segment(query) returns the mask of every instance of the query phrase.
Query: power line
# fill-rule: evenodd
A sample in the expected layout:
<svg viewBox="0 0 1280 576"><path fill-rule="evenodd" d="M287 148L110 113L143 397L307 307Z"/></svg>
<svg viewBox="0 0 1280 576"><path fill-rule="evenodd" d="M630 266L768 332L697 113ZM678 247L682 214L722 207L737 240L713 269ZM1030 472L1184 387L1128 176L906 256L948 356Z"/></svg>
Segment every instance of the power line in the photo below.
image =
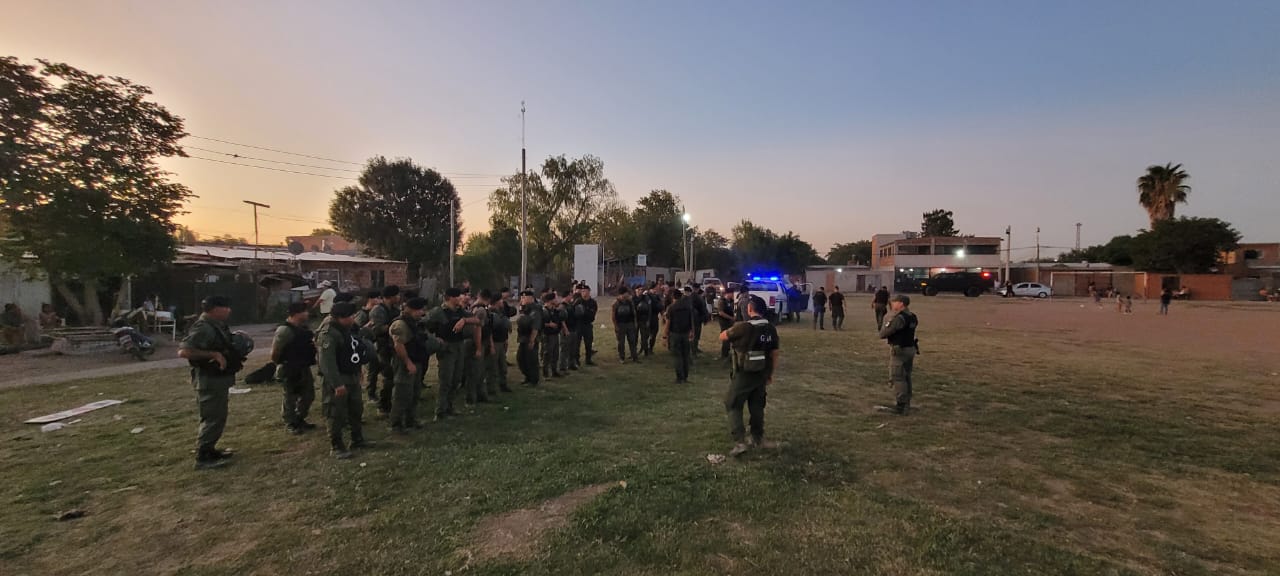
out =
<svg viewBox="0 0 1280 576"><path fill-rule="evenodd" d="M292 152L266 147L258 146L219 139L188 134L187 137L203 140L217 142L234 146L238 146L296 156L309 158L350 165L363 166L363 163L347 161L312 155Z"/></svg>
<svg viewBox="0 0 1280 576"><path fill-rule="evenodd" d="M355 180L352 177L321 174L291 170L227 161L188 155L184 158L188 158L213 162L273 171L303 175L340 179L346 181Z"/></svg>
<svg viewBox="0 0 1280 576"><path fill-rule="evenodd" d="M293 152L267 147L240 143L232 141L188 134L187 137L237 146L289 155L363 167L365 163L329 158L315 155ZM441 174L453 177L480 178L507 178L510 174L496 174L472 172L448 172L436 170ZM210 150L203 151L250 159L287 164L291 163L281 161L252 158L232 153L219 152ZM352 171L348 169L330 168L299 164L293 165L331 170ZM202 150L196 147L189 147L193 149Z"/></svg>
<svg viewBox="0 0 1280 576"><path fill-rule="evenodd" d="M197 150L204 152L222 155L240 159L274 163L294 166L327 170L347 172L359 174L362 171L343 168L333 168L315 165L297 163L246 156L235 153L231 153L191 146L185 146L186 149Z"/></svg>

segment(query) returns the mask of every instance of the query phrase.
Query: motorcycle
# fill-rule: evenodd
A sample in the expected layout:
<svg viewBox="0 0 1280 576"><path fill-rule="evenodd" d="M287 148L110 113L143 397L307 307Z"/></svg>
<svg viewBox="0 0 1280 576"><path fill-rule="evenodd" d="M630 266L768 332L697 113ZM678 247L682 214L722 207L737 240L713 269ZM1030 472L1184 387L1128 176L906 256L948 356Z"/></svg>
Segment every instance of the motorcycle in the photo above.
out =
<svg viewBox="0 0 1280 576"><path fill-rule="evenodd" d="M139 361L144 361L155 352L154 341L133 326L122 322L117 322L116 326L112 329L112 333L116 338L119 346L123 352L131 355Z"/></svg>

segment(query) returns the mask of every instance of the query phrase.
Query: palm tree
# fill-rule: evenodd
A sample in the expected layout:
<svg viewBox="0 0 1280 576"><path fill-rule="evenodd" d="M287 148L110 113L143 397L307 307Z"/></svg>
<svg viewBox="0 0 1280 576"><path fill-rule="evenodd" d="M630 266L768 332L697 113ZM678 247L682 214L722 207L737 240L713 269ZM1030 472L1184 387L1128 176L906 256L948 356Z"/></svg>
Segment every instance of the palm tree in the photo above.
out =
<svg viewBox="0 0 1280 576"><path fill-rule="evenodd" d="M1169 163L1163 166L1157 165L1148 166L1147 173L1137 180L1140 204L1149 214L1152 230L1157 222L1172 219L1175 213L1175 204L1186 203L1191 187L1183 183L1190 178L1180 165Z"/></svg>

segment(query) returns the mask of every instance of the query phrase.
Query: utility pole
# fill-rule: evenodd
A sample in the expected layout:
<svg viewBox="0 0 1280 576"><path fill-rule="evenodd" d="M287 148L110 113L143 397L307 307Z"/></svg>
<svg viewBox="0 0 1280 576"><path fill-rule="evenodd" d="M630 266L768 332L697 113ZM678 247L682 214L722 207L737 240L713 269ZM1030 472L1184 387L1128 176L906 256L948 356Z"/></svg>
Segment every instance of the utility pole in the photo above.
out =
<svg viewBox="0 0 1280 576"><path fill-rule="evenodd" d="M525 118L526 110L524 100L521 104L522 136L522 143L521 160L522 164L521 175L521 261L520 284L517 288L517 294L525 289L528 284L527 273L527 209L526 205L527 187L527 151L525 145Z"/></svg>
<svg viewBox="0 0 1280 576"><path fill-rule="evenodd" d="M1081 231L1082 223L1076 223L1076 228L1075 251L1079 252L1081 248Z"/></svg>
<svg viewBox="0 0 1280 576"><path fill-rule="evenodd" d="M455 199L450 199L450 218L449 241L450 248L449 253L449 286L452 287L455 285L454 271L454 258L456 250L455 243L455 230L456 224Z"/></svg>
<svg viewBox="0 0 1280 576"><path fill-rule="evenodd" d="M1006 226L1006 238L1007 236L1005 255L1005 260L1004 281L1008 283L1012 284L1010 273L1012 237L1011 236L1011 226Z"/></svg>
<svg viewBox="0 0 1280 576"><path fill-rule="evenodd" d="M258 259L259 232L258 215L258 207L269 209L269 205L253 201L243 200L243 202L253 206L254 212L254 260Z"/></svg>
<svg viewBox="0 0 1280 576"><path fill-rule="evenodd" d="M1039 236L1040 232L1040 228L1038 226L1036 229L1036 282L1039 283L1041 274L1040 253L1040 240Z"/></svg>

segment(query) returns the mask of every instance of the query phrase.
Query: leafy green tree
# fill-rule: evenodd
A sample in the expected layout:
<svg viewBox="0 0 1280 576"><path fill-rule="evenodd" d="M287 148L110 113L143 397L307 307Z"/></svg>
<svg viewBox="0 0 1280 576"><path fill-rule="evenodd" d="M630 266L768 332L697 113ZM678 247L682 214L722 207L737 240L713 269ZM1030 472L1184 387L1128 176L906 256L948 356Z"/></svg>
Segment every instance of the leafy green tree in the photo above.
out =
<svg viewBox="0 0 1280 576"><path fill-rule="evenodd" d="M695 230L693 234L694 250L694 265L700 269L714 269L721 279L732 279L738 276L739 268L735 255L729 247L729 239L714 230L701 231Z"/></svg>
<svg viewBox="0 0 1280 576"><path fill-rule="evenodd" d="M868 266L870 265L872 252L872 242L869 240L861 240L859 241L834 245L828 252L826 258L828 263L837 265L853 263Z"/></svg>
<svg viewBox="0 0 1280 576"><path fill-rule="evenodd" d="M344 237L360 243L364 249L375 255L406 261L418 267L420 273L443 270L449 259L451 204L459 206L457 190L450 181L435 170L424 168L407 158L390 161L380 156L369 160L358 180L358 184L338 189L330 203L329 218L336 231ZM454 242L460 242L463 230L460 224L455 227Z"/></svg>
<svg viewBox="0 0 1280 576"><path fill-rule="evenodd" d="M473 234L468 237L463 253L455 259L457 278L470 281L473 287L496 289L506 285L511 277L519 273L520 261L519 231L504 227L493 229L487 232Z"/></svg>
<svg viewBox="0 0 1280 576"><path fill-rule="evenodd" d="M665 190L653 190L638 201L633 217L639 238L640 248L647 256L652 266L684 267L681 236L685 231L685 223L681 220L684 213L680 197Z"/></svg>
<svg viewBox="0 0 1280 576"><path fill-rule="evenodd" d="M521 222L521 198L522 182L527 188L528 241L529 265L532 271L554 272L556 268L567 270L572 256L572 245L589 241L600 214L616 202L617 195L613 185L604 175L604 163L599 158L588 155L575 159L569 159L562 155L548 158L543 164L540 173L532 173L525 179L519 174L503 179L504 186L490 194L491 225L519 230Z"/></svg>
<svg viewBox="0 0 1280 576"><path fill-rule="evenodd" d="M1182 218L1157 221L1152 230L1143 232L1133 239L1131 247L1134 265L1137 269L1145 271L1186 274L1207 273L1220 264L1221 254L1237 248L1241 235L1230 224L1216 218Z"/></svg>
<svg viewBox="0 0 1280 576"><path fill-rule="evenodd" d="M1185 183L1190 177L1180 164L1168 163L1164 166L1156 165L1149 166L1146 173L1137 180L1140 204L1149 214L1151 230L1155 230L1157 222L1174 219L1176 203L1186 203L1191 187Z"/></svg>
<svg viewBox="0 0 1280 576"><path fill-rule="evenodd" d="M731 246L745 272L777 266L777 235L769 229L756 225L749 220L744 219L732 229L732 235Z"/></svg>
<svg viewBox="0 0 1280 576"><path fill-rule="evenodd" d="M174 218L193 194L186 186L171 182L156 161L160 158L185 155L178 143L185 135L183 120L149 98L152 90L123 78L91 74L68 65L41 60L39 69L7 56L0 59L0 209L8 223L7 241L0 244L2 255L35 273L46 272L52 285L82 322L101 324L104 320L98 291L122 276L146 273L172 261L176 246ZM21 258L28 253L36 257L35 264ZM73 281L81 287L79 295L72 289Z"/></svg>
<svg viewBox="0 0 1280 576"><path fill-rule="evenodd" d="M602 254L607 258L629 258L643 251L640 246L641 231L635 222L633 213L620 201L616 201L602 209L595 223L593 237L593 241L601 245Z"/></svg>
<svg viewBox="0 0 1280 576"><path fill-rule="evenodd" d="M197 243L199 240L199 235L192 229L186 226L180 225L176 227L174 236L177 243L183 245L189 245Z"/></svg>
<svg viewBox="0 0 1280 576"><path fill-rule="evenodd" d="M309 236L323 236L338 235L334 230L327 228L315 228L310 232Z"/></svg>
<svg viewBox="0 0 1280 576"><path fill-rule="evenodd" d="M825 263L824 259L820 256L811 244L803 240L792 232L788 232L777 239L775 250L777 260L777 264L781 271L790 274L796 274L803 273L808 266Z"/></svg>
<svg viewBox="0 0 1280 576"><path fill-rule="evenodd" d="M954 224L953 216L953 212L948 210L938 209L922 214L923 219L921 228L923 236L930 237L954 237L960 235Z"/></svg>
<svg viewBox="0 0 1280 576"><path fill-rule="evenodd" d="M1134 264L1131 252L1133 236L1127 235L1121 235L1112 238L1107 244L1091 246L1077 250L1061 253L1057 260L1064 262L1077 262L1106 263L1118 266L1130 266Z"/></svg>

